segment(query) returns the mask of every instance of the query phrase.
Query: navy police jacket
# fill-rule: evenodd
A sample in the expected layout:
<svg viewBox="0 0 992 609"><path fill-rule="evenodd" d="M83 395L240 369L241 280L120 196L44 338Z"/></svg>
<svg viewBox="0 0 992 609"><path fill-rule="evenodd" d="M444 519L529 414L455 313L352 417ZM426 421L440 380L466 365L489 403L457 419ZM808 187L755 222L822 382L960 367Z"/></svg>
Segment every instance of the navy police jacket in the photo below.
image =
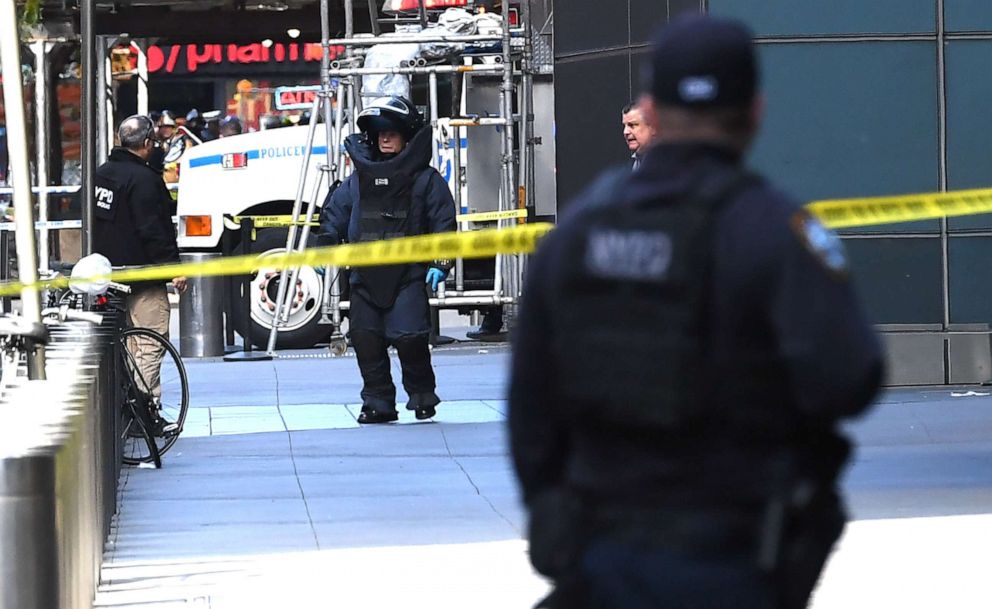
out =
<svg viewBox="0 0 992 609"><path fill-rule="evenodd" d="M746 507L747 517L761 517L760 493L778 456L810 451L809 464L818 462L817 442L834 438L838 420L864 412L876 394L884 372L880 343L866 319L847 274L847 264L840 241L789 198L756 177L737 190L713 213L707 306L703 312L712 362L729 362L761 356L777 364L762 388L737 386L744 379L723 373L717 364L695 382L722 387L728 411L741 422L756 414L751 426L715 425L686 433L658 434L631 427L626 420L588 421L574 416L575 404L564 397L568 390L553 346L584 330L581 324L565 327L563 313L576 305L561 294L560 276L583 261L567 254L590 220L593 203L580 199L567 211L558 228L546 237L530 263L514 335L508 414L512 455L525 501L530 507L542 492L562 486L617 504L662 505L691 513L695 508L710 508L731 514ZM638 171L622 178L614 193L615 204L677 200L701 181L741 166L739 153L709 144L672 144L651 148ZM842 450L823 477L831 484L848 455ZM615 316L631 315L620 294L610 300ZM610 358L612 353L582 353L587 358ZM589 317L585 327L601 322Z"/></svg>
<svg viewBox="0 0 992 609"><path fill-rule="evenodd" d="M107 257L114 266L135 266L179 262L179 255L175 230L170 211L173 202L160 174L151 169L141 158L121 147L115 147L106 162L96 169L95 186L93 236L93 251Z"/></svg>

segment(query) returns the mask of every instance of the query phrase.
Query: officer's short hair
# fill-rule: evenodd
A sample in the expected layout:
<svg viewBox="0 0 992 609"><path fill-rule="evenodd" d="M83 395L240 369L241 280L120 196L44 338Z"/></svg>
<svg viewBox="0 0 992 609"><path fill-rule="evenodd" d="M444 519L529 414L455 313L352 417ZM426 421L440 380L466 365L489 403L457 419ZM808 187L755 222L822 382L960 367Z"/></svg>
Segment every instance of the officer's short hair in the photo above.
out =
<svg viewBox="0 0 992 609"><path fill-rule="evenodd" d="M139 150L144 148L146 140L154 138L155 124L148 116L142 115L133 115L123 120L118 129L118 138L121 146L130 150Z"/></svg>
<svg viewBox="0 0 992 609"><path fill-rule="evenodd" d="M638 108L638 104L634 101L630 101L622 107L621 114L623 115L627 114L633 110Z"/></svg>

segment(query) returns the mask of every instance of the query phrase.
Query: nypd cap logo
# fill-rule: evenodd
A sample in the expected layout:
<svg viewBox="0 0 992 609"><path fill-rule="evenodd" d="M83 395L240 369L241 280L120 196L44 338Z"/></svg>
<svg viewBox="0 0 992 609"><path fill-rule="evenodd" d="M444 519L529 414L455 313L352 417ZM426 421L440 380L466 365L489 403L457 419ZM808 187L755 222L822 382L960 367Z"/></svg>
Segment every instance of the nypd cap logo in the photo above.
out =
<svg viewBox="0 0 992 609"><path fill-rule="evenodd" d="M682 79L678 85L679 95L684 102L689 103L701 103L710 102L716 99L719 93L719 84L716 78L712 76L690 76Z"/></svg>

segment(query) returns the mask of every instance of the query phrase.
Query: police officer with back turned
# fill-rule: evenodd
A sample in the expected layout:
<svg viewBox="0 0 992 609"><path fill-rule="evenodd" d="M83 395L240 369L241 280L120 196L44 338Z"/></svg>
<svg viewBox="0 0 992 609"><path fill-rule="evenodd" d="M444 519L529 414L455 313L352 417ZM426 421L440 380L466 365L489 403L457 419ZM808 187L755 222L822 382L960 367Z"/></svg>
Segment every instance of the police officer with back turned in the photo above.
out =
<svg viewBox="0 0 992 609"><path fill-rule="evenodd" d="M119 146L112 150L107 161L96 170L92 233L94 251L107 257L113 266L143 266L179 262L179 253L170 211L172 200L160 174L148 165L151 154L159 144L155 123L146 115L133 115L123 120L118 129ZM131 326L149 328L168 337L171 309L165 282L144 282L131 285L132 291L127 298L127 312ZM142 377L154 401L161 397L160 368L165 348L148 340L134 339L131 349ZM154 421L158 433L166 434L179 430L175 422L166 421L160 416ZM180 293L186 289L186 277L177 277L171 282Z"/></svg>
<svg viewBox="0 0 992 609"><path fill-rule="evenodd" d="M416 107L404 97L377 98L358 115L357 122L362 133L347 137L345 145L356 171L332 193L321 210L320 244L334 244L343 240L358 243L455 230L454 202L445 180L430 164L433 143L430 125L425 125ZM410 264L371 267L352 270L349 322L351 340L363 379L362 410L357 420L363 424L386 423L397 420L396 390L391 377L387 347L391 344L396 348L401 364L403 386L410 398L406 406L420 420L432 418L440 401L435 392L436 384L429 351L430 313L425 283L434 291L443 282L451 266L450 261L436 261L428 265Z"/></svg>
<svg viewBox="0 0 992 609"><path fill-rule="evenodd" d="M762 103L751 32L737 21L693 14L674 21L655 37L642 109L659 136L637 173L624 169L604 177L589 189L542 244L529 269L514 346L509 411L511 450L529 517L531 562L557 585L541 606L610 609L797 609L804 607L846 519L836 482L850 451L837 422L867 410L884 375L879 342L857 303L841 241L792 200L743 167L743 158L760 126Z"/></svg>

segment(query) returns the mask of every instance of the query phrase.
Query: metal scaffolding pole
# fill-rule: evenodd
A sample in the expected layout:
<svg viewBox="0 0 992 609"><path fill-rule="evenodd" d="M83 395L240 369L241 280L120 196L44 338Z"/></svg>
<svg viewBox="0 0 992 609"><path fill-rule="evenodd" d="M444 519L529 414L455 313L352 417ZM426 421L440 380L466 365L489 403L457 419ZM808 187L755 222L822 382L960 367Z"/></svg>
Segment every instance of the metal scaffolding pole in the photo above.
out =
<svg viewBox="0 0 992 609"><path fill-rule="evenodd" d="M8 151L14 187L13 201L15 211L16 235L15 233L19 280L27 284L32 284L38 281L38 266L34 226L27 127L21 71L20 44L14 0L0 0L0 69L5 76L3 92L8 138ZM22 314L30 322L41 323L41 308L40 293L32 286L21 290ZM45 379L45 357L43 347L34 346L27 355L29 379Z"/></svg>
<svg viewBox="0 0 992 609"><path fill-rule="evenodd" d="M96 79L96 65L97 59L95 33L95 0L80 0L81 40L81 75L82 79L81 94L81 121L82 125L81 172L82 195L80 199L82 219L82 256L89 255L93 250L92 232L94 200L94 183L96 164L96 148L97 132L95 91Z"/></svg>
<svg viewBox="0 0 992 609"><path fill-rule="evenodd" d="M97 128L96 157L98 164L106 163L110 150L110 145L113 141L114 121L113 112L111 62L108 51L110 47L110 39L105 36L96 36L97 42L96 46L99 54L94 61L97 73L97 87L96 91L98 124Z"/></svg>
<svg viewBox="0 0 992 609"><path fill-rule="evenodd" d="M49 180L48 157L48 75L48 53L49 45L44 39L32 43L32 50L35 56L35 111L36 168L37 182L39 187L37 201L39 222L46 222L48 218L48 192L44 187L48 186ZM49 263L49 229L41 229L38 233L39 270L47 270Z"/></svg>
<svg viewBox="0 0 992 609"><path fill-rule="evenodd" d="M297 191L292 210L292 217L296 219L300 218L303 198L305 194L306 181L311 162L314 139L318 122L316 118L320 115L322 96L318 95L314 100L311 110L311 119L309 125ZM266 353L270 356L274 354L279 327L289 288L288 281L291 273L289 268L283 268L280 272L280 276L272 325L267 345ZM297 232L298 226L296 222L289 226L286 250L288 252L295 251L297 247ZM322 0L323 4L328 0ZM295 277L295 270L292 274Z"/></svg>
<svg viewBox="0 0 992 609"><path fill-rule="evenodd" d="M499 42L503 39L502 35L456 35L418 36L403 36L391 34L376 38L368 37L353 38L347 34L346 38L330 40L330 45L335 46L355 47L372 46L383 44L440 44L447 43L451 44L466 43Z"/></svg>
<svg viewBox="0 0 992 609"><path fill-rule="evenodd" d="M506 68L502 73L502 82L500 90L500 98L503 117L507 122L503 132L502 187L499 209L502 211L514 208L516 190L514 161L515 147L513 103L515 89L512 68L511 39L509 7L504 2L503 13L502 50L503 64ZM510 295L515 296L516 287L514 279L515 263L516 258L510 255L496 257L496 275L493 286L497 285L496 296ZM504 220L500 220L497 225L502 228L506 225Z"/></svg>
<svg viewBox="0 0 992 609"><path fill-rule="evenodd" d="M132 46L137 50L137 114L148 115L149 111L148 86L148 71L147 52L148 44L147 40L139 40L141 41L132 42Z"/></svg>
<svg viewBox="0 0 992 609"><path fill-rule="evenodd" d="M463 73L469 72L478 73L503 74L511 71L504 69L504 64L486 64L484 65L453 65L391 67L353 68L331 67L330 75L339 77L350 76L383 75L417 75Z"/></svg>
<svg viewBox="0 0 992 609"><path fill-rule="evenodd" d="M496 126L501 135L500 192L498 210L515 209L519 204L530 205L533 200L533 148L526 148L533 145L533 100L526 67L531 60L532 50L528 57L527 40L514 40L527 35L528 27L511 27L509 7L503 6L501 32L483 35L379 35L377 8L370 3L368 7L374 35L355 37L352 19L353 0L343 0L347 30L342 38L322 41L324 45L345 47L344 57L330 63L328 77L339 78L337 120L350 123L350 132L357 132L356 114L362 110L361 77L390 75L427 76L430 120L433 129L443 122L454 137L454 198L461 212L462 134L478 127ZM384 44L410 44L426 44L438 43L460 46L482 43L501 43L502 47L498 54L490 56L491 63L475 63L465 56L465 63L429 65L422 58L393 67L360 68L364 48ZM519 291L522 262L519 256L496 256L493 291L465 291L462 260L456 260L455 289L431 299L431 306L511 305L503 310L511 318ZM438 78L440 74L488 76L500 76L499 116L468 115L464 99L460 100L453 118L439 121ZM335 285L330 285L328 291L331 300L329 312L340 318L340 311L349 309L350 303L341 301ZM515 49L524 52L523 75L518 77L513 62ZM339 152L337 159L337 175L342 178L348 169ZM339 126L329 140L338 148L343 127ZM496 225L501 228L511 226L515 221L500 220ZM530 4L522 7L527 18L531 15ZM519 120L514 114L514 105L519 105L521 114ZM460 222L459 229L468 231L470 223Z"/></svg>

